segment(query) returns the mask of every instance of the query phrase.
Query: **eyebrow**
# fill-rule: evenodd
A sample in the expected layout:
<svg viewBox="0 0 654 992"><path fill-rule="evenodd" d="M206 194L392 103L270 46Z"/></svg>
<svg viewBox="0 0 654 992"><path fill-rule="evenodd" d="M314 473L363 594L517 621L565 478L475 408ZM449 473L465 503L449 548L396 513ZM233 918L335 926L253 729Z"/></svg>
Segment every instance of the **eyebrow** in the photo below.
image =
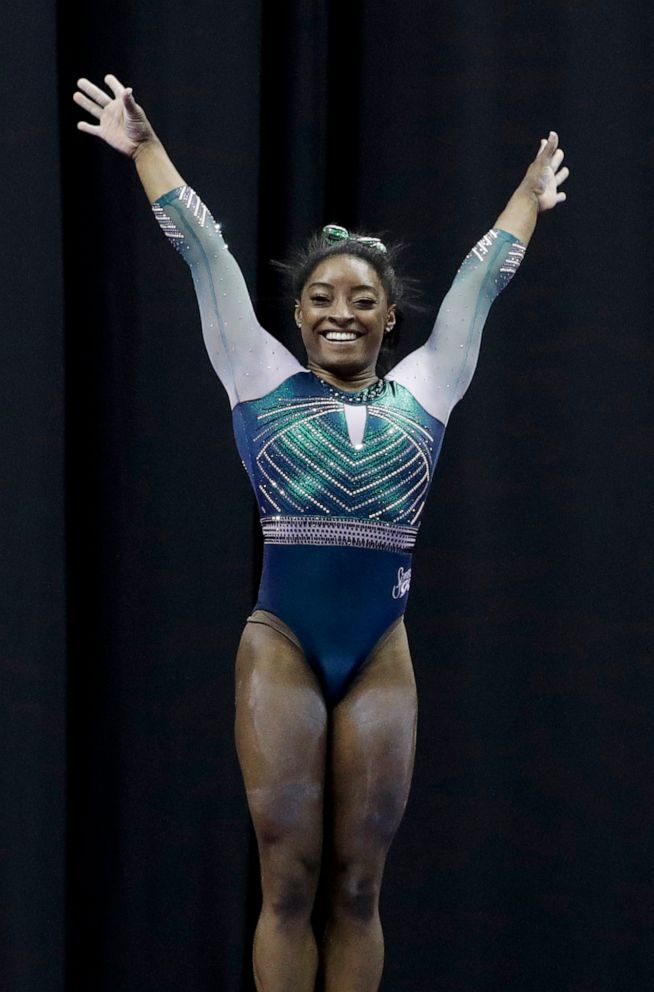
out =
<svg viewBox="0 0 654 992"><path fill-rule="evenodd" d="M367 284L361 284L356 286L352 287L352 291L354 292L362 290L366 290L373 293L377 293L377 291L374 287ZM332 289L334 288L333 284L326 282L318 281L310 284L307 288L318 287L324 287Z"/></svg>

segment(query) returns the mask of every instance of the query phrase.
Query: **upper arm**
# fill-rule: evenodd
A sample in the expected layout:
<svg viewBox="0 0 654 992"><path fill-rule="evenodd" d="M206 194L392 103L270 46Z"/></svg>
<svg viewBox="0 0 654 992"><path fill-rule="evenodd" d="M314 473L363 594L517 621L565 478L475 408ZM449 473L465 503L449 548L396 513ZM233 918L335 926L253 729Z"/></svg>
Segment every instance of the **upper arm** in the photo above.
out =
<svg viewBox="0 0 654 992"><path fill-rule="evenodd" d="M492 302L508 283L519 266L526 248L511 235L501 230L491 230L475 245L462 264L439 310L431 335L425 344L405 358L387 376L407 387L429 414L446 423L452 409L465 392L472 378L479 354L482 331Z"/></svg>
<svg viewBox="0 0 654 992"><path fill-rule="evenodd" d="M154 213L164 233L186 261L191 270L201 316L202 330L206 348L213 366L228 393L232 407L240 402L263 395L303 367L282 345L262 328L257 319L242 272L223 239L220 227L199 197L190 187L183 186L164 195L153 206Z"/></svg>

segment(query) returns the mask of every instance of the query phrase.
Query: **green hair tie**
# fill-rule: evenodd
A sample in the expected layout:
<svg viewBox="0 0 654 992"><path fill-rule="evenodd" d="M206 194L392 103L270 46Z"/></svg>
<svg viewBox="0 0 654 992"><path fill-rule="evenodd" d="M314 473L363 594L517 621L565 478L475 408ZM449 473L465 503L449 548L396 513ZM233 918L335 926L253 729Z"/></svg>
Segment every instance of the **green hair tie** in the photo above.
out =
<svg viewBox="0 0 654 992"><path fill-rule="evenodd" d="M330 244L337 244L344 241L352 240L371 248L386 253L387 249L380 239L373 237L363 237L351 234L345 227L338 225L325 225L322 230L322 235L325 241Z"/></svg>

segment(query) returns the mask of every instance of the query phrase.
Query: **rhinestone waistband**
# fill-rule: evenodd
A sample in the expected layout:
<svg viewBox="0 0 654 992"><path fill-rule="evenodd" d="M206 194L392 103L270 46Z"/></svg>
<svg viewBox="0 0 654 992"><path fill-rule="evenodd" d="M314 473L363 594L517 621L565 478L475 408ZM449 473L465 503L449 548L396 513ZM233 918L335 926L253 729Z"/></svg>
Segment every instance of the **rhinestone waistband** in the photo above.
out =
<svg viewBox="0 0 654 992"><path fill-rule="evenodd" d="M308 545L341 546L388 551L406 552L412 550L415 544L418 528L407 525L389 523L378 521L352 518L316 516L273 516L260 519L265 543L280 545Z"/></svg>

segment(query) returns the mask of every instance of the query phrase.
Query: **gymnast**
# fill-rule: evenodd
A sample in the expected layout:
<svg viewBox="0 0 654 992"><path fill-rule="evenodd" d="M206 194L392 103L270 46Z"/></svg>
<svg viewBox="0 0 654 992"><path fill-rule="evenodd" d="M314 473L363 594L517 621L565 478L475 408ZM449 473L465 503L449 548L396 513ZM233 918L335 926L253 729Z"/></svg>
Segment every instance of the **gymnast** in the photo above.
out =
<svg viewBox="0 0 654 992"><path fill-rule="evenodd" d="M403 619L411 578L411 554L450 412L467 388L477 361L482 331L491 303L516 272L540 214L566 199L559 187L568 176L556 133L550 132L492 229L479 240L463 262L443 302L428 340L380 379L376 371L380 353L401 312L403 286L394 269L394 252L379 241L331 224L314 236L294 267L295 320L307 354L306 368L259 325L242 275L208 209L178 173L129 88L108 74L105 90L82 78L73 99L98 122L77 125L131 158L162 230L191 268L208 356L230 399L237 447L255 493L264 537L263 569L257 603L245 626L236 658L236 745L259 850L263 902L254 940L254 976L258 992L312 992L319 967L326 992L375 992L383 966L383 939L378 908L384 861L406 806L413 768L417 707L414 676ZM324 934L314 935L311 916L321 869L328 889L328 918Z"/></svg>

